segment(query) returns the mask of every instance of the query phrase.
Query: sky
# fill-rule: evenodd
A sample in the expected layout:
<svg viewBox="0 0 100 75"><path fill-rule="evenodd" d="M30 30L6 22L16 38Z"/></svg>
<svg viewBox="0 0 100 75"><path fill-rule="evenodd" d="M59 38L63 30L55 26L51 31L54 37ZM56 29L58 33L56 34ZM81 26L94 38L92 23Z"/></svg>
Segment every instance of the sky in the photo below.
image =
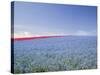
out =
<svg viewBox="0 0 100 75"><path fill-rule="evenodd" d="M14 35L17 36L29 36L33 35L31 36L46 35L97 35L97 7L95 6L86 6L74 5L58 4L39 3L27 2L14 2Z"/></svg>

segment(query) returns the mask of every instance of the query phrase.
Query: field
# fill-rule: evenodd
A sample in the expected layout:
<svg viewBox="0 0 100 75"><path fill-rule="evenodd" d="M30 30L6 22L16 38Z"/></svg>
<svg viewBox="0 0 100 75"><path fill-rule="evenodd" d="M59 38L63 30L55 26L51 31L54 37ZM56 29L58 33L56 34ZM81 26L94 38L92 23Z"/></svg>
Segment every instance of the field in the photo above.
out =
<svg viewBox="0 0 100 75"><path fill-rule="evenodd" d="M96 69L97 67L97 37L95 36L67 36L65 37L59 37L51 38L39 39L29 40L25 40L15 41L14 44L14 73L23 73L38 72L42 72L59 71L74 70L91 69Z"/></svg>

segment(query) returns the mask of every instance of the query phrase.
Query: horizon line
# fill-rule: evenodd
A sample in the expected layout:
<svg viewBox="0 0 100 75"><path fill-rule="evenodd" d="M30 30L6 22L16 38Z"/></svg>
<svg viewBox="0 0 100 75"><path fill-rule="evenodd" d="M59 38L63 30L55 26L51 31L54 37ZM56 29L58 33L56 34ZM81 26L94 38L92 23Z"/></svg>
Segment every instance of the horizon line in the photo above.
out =
<svg viewBox="0 0 100 75"><path fill-rule="evenodd" d="M16 37L18 38L12 37L11 36L11 40L16 40L14 41L21 40L27 40L38 39L51 38L60 37L73 36L98 36L96 35L57 35L53 36L29 36L25 37L27 36L21 37Z"/></svg>

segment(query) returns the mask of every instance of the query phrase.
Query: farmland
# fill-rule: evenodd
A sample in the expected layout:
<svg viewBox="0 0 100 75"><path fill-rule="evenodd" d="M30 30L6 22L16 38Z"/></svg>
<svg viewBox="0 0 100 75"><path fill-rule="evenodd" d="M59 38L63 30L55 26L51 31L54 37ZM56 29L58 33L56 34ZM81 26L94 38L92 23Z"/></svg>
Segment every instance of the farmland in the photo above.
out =
<svg viewBox="0 0 100 75"><path fill-rule="evenodd" d="M62 37L48 38L42 39L26 40L14 41L14 73L24 73L39 72L43 72L60 71L75 70L92 69L96 69L97 67L97 40L96 36L65 36L67 37Z"/></svg>

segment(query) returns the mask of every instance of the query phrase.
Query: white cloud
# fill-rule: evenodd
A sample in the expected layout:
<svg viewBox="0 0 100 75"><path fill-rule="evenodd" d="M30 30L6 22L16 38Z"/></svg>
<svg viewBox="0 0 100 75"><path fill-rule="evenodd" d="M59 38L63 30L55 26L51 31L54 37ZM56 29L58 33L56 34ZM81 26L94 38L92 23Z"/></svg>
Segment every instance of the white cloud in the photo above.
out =
<svg viewBox="0 0 100 75"><path fill-rule="evenodd" d="M75 35L81 35L85 36L92 35L92 33L90 32L88 32L80 30L76 32Z"/></svg>
<svg viewBox="0 0 100 75"><path fill-rule="evenodd" d="M33 35L29 32L25 32L27 31L23 32L18 32L14 33L14 36L15 38L20 37L31 37Z"/></svg>
<svg viewBox="0 0 100 75"><path fill-rule="evenodd" d="M40 36L56 36L59 35L57 36L62 35L67 35L63 33L58 33L46 32L36 33L32 33L25 31L24 32L20 31L21 32L13 32L15 33L11 35L14 35L14 38L26 37L30 37L35 36L33 37Z"/></svg>
<svg viewBox="0 0 100 75"><path fill-rule="evenodd" d="M59 35L69 35L69 34L66 34L66 33L61 33L61 32L60 33L56 33L56 32L53 33L53 32L39 32L39 33L33 32L33 33L27 31L19 31L19 32L14 32L13 36L14 35L14 38L20 38L20 37L32 37L33 35L35 38L36 36L57 36L58 35L59 36ZM94 34L92 32L82 31L82 30L78 30L77 32L73 33L72 35L78 35L78 36L90 36ZM71 35L71 34L70 35Z"/></svg>

